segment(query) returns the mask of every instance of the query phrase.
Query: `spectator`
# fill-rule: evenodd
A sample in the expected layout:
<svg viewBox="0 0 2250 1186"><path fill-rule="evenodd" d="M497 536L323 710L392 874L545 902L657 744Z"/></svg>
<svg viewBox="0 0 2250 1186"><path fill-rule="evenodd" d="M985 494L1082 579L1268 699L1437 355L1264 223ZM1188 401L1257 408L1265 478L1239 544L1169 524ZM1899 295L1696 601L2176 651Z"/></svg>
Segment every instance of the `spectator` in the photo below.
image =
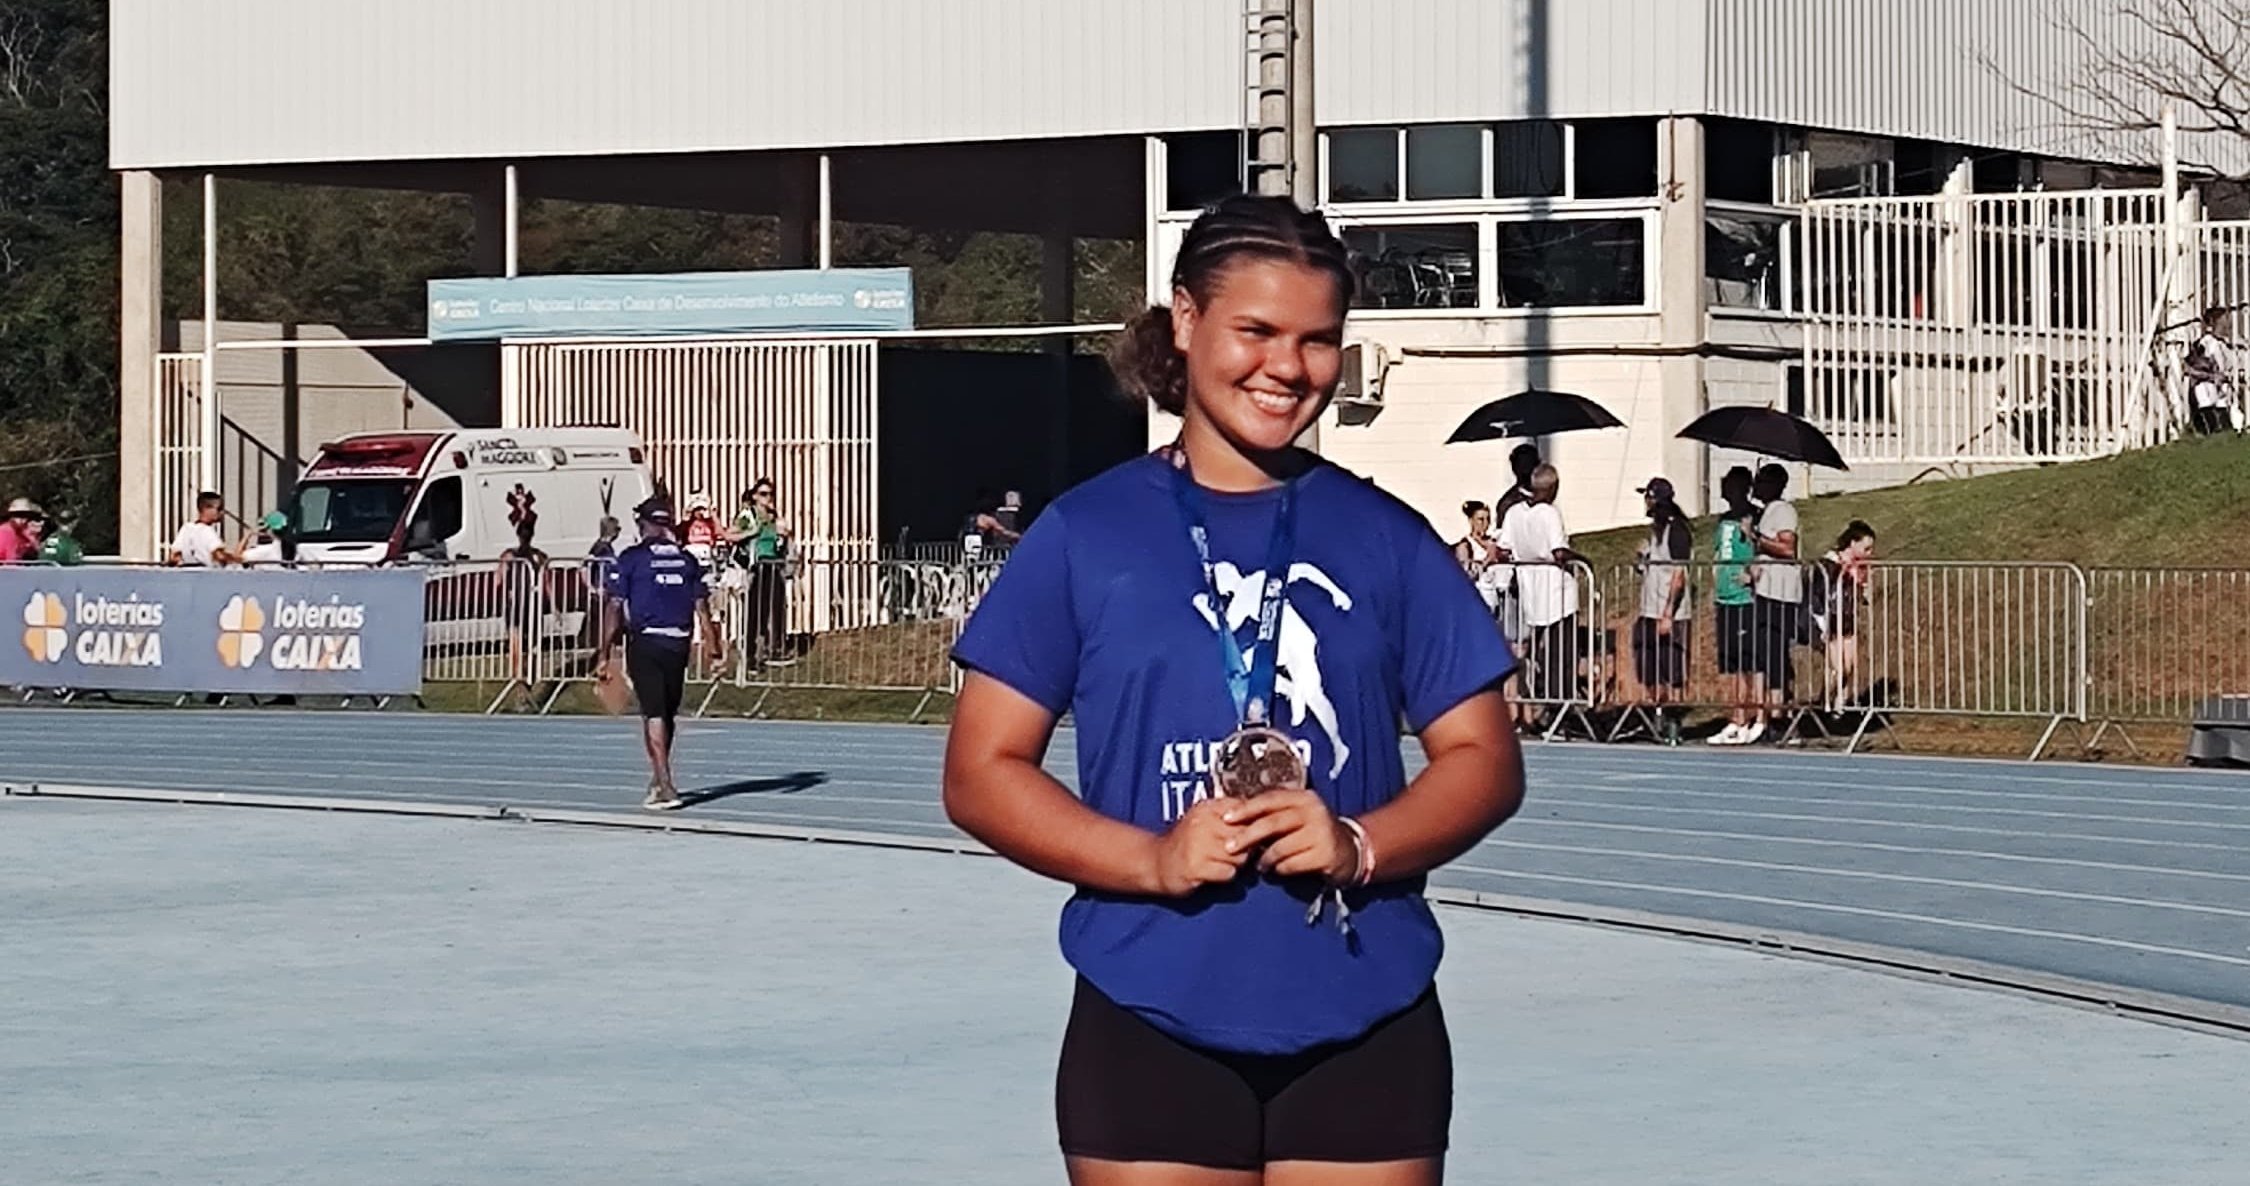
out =
<svg viewBox="0 0 2250 1186"><path fill-rule="evenodd" d="M75 538L71 524L60 520L51 520L43 533L39 551L39 559L45 563L58 566L74 566L83 563L83 548Z"/></svg>
<svg viewBox="0 0 2250 1186"><path fill-rule="evenodd" d="M2191 425L2199 434L2210 435L2230 431L2234 426L2235 391L2233 375L2235 367L2233 347L2220 333L2228 315L2225 309L2212 306L2202 314L2200 334L2187 353L2184 368L2191 394Z"/></svg>
<svg viewBox="0 0 2250 1186"><path fill-rule="evenodd" d="M1577 578L1565 566L1583 559L1569 547L1569 538L1555 501L1559 491L1559 473L1552 465L1540 464L1531 475L1532 500L1513 505L1502 524L1500 546L1512 565L1525 628L1530 636L1528 648L1527 699L1554 705L1571 700L1580 650L1576 612L1579 590Z"/></svg>
<svg viewBox="0 0 2250 1186"><path fill-rule="evenodd" d="M1838 712L1849 702L1858 672L1857 618L1869 595L1876 534L1869 524L1854 519L1837 538L1835 548L1821 556L1813 576L1815 586L1806 602L1826 657L1826 707Z"/></svg>
<svg viewBox="0 0 2250 1186"><path fill-rule="evenodd" d="M1676 503L1675 490L1666 478L1656 477L1640 489L1651 521L1650 534L1638 550L1641 579L1640 612L1634 627L1634 648L1639 682L1646 691L1656 718L1656 731L1664 744L1678 745L1680 723L1669 707L1685 687L1691 618L1686 565L1692 554L1692 534L1689 522Z"/></svg>
<svg viewBox="0 0 2250 1186"><path fill-rule="evenodd" d="M288 526L287 516L276 510L263 516L255 533L246 534L238 548L243 564L247 567L261 565L276 566L286 563L288 558L283 536Z"/></svg>
<svg viewBox="0 0 2250 1186"><path fill-rule="evenodd" d="M703 492L692 492L688 499L688 515L681 527L682 542L687 551L697 559L707 577L714 572L719 548L726 534L716 517L710 497Z"/></svg>
<svg viewBox="0 0 2250 1186"><path fill-rule="evenodd" d="M1467 522L1467 534L1453 546L1455 558L1477 589L1488 610L1496 610L1498 591L1487 575L1498 559L1498 550L1493 538L1492 512L1485 503L1473 500L1463 503L1462 512Z"/></svg>
<svg viewBox="0 0 2250 1186"><path fill-rule="evenodd" d="M613 562L617 552L616 544L622 530L620 521L613 516L605 516L599 522L597 528L597 538L591 546L584 565L590 589L598 592L606 575L608 565Z"/></svg>
<svg viewBox="0 0 2250 1186"><path fill-rule="evenodd" d="M1758 471L1752 493L1762 506L1755 527L1759 563L1753 569L1756 700L1762 711L1742 743L1754 743L1782 724L1780 717L1793 692L1793 650L1798 641L1803 601L1803 573L1798 564L1798 516L1793 504L1784 498L1789 474L1784 466L1768 463Z"/></svg>
<svg viewBox="0 0 2250 1186"><path fill-rule="evenodd" d="M743 508L727 538L738 546L737 555L748 571L749 606L744 659L769 665L784 665L788 660L786 652L787 569L784 561L792 543L793 529L778 513L776 485L771 478L759 478L744 495Z"/></svg>
<svg viewBox="0 0 2250 1186"><path fill-rule="evenodd" d="M1508 512L1515 506L1533 501L1532 474L1543 463L1537 445L1527 442L1517 446L1510 454L1510 464L1515 483L1499 498L1493 513L1504 526Z"/></svg>
<svg viewBox="0 0 2250 1186"><path fill-rule="evenodd" d="M1714 537L1715 646L1718 670L1727 686L1731 708L1728 726L1708 740L1713 745L1745 745L1752 735L1752 690L1754 597L1749 565L1756 555L1753 524L1757 513L1750 499L1754 482L1750 470L1737 465L1725 474L1719 487L1723 506Z"/></svg>
<svg viewBox="0 0 2250 1186"><path fill-rule="evenodd" d="M550 557L533 544L538 516L528 512L528 503L520 504L512 515L516 532L516 545L502 551L494 582L501 598L502 616L508 634L510 684L519 690L518 711L529 708L535 675L529 662L530 652L544 643L546 612L545 580Z"/></svg>
<svg viewBox="0 0 2250 1186"><path fill-rule="evenodd" d="M0 521L0 564L36 562L39 558L42 526L45 519L44 511L30 499L20 497L11 501L7 509L5 521Z"/></svg>
<svg viewBox="0 0 2250 1186"><path fill-rule="evenodd" d="M205 491L198 494L196 516L180 528L169 550L167 561L171 566L194 567L212 567L236 564L241 558L226 546L219 527L224 515L224 505L221 496L214 492Z"/></svg>
<svg viewBox="0 0 2250 1186"><path fill-rule="evenodd" d="M1021 495L1019 491L1006 491L995 503L987 492L980 490L976 502L977 510L968 517L963 530L964 556L973 561L1006 547L1012 547L1021 537Z"/></svg>

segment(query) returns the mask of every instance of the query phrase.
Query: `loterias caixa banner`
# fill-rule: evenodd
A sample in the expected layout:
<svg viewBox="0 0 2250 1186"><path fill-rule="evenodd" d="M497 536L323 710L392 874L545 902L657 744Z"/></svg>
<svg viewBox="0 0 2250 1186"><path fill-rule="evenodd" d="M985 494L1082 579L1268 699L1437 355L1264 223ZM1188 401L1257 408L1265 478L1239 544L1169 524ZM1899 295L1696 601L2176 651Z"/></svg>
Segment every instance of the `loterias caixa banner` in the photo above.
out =
<svg viewBox="0 0 2250 1186"><path fill-rule="evenodd" d="M0 685L48 688L271 694L407 695L420 691L424 629L424 577L412 569L264 570L0 566L0 604L18 611L21 630L17 645L0 647Z"/></svg>

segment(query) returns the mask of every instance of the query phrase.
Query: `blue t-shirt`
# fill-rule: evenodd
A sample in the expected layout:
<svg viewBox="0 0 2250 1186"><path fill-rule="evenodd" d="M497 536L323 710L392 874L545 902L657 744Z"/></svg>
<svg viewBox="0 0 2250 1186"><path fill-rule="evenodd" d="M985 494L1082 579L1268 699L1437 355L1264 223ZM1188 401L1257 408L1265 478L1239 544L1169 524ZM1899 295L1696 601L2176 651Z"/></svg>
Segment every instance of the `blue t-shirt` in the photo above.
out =
<svg viewBox="0 0 2250 1186"><path fill-rule="evenodd" d="M702 569L695 557L673 541L640 541L621 552L609 566L604 588L609 595L625 604L628 622L634 634L683 641L691 639L696 607L705 594Z"/></svg>
<svg viewBox="0 0 2250 1186"><path fill-rule="evenodd" d="M1237 646L1250 650L1280 490L1236 495L1205 490L1211 554L1225 606L1213 608L1163 457L1152 455L1124 464L1063 496L1025 534L956 646L955 659L1076 720L1081 796L1094 810L1159 834L1204 796L1211 753L1238 723L1215 633L1220 612ZM1298 479L1296 540L1278 637L1275 721L1298 740L1316 790L1339 815L1360 815L1394 798L1405 786L1398 722L1418 730L1509 673L1513 656L1449 549L1413 510L1354 474L1323 463ZM1307 926L1313 881L1255 876L1174 901L1078 891L1062 910L1062 953L1096 989L1174 1037L1209 1049L1282 1054L1356 1037L1414 1002L1433 981L1443 943L1417 877L1349 893L1355 938L1340 935L1330 914Z"/></svg>

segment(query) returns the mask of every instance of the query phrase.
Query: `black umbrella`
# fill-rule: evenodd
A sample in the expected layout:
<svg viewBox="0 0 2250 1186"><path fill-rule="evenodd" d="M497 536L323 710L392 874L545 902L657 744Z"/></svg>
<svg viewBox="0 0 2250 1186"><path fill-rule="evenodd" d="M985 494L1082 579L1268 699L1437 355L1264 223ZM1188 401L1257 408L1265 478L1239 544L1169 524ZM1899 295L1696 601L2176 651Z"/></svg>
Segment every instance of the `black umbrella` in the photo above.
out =
<svg viewBox="0 0 2250 1186"><path fill-rule="evenodd" d="M1541 390L1529 390L1485 404L1470 414L1446 441L1450 444L1545 436L1574 431L1622 427L1622 422L1595 401L1574 394Z"/></svg>
<svg viewBox="0 0 2250 1186"><path fill-rule="evenodd" d="M1680 438L1704 442L1716 446L1750 452L1782 460L1801 462L1841 470L1848 469L1834 445L1818 428L1803 419L1771 408L1736 406L1715 409L1703 415L1677 434Z"/></svg>

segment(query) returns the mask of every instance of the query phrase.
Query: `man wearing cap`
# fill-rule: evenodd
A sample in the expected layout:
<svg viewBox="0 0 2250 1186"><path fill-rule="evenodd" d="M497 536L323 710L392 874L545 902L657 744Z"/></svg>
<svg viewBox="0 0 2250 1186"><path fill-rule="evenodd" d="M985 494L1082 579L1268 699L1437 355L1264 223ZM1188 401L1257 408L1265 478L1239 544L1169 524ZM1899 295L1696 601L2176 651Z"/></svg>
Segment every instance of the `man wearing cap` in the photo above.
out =
<svg viewBox="0 0 2250 1186"><path fill-rule="evenodd" d="M612 650L621 637L626 639L626 672L640 707L652 775L643 806L650 810L673 810L682 806L670 764L676 717L682 701L692 640L700 630L714 663L723 662L724 644L711 622L707 590L701 565L674 537L671 507L654 497L635 508L641 540L619 553L605 580L606 610L596 680L610 679Z"/></svg>
<svg viewBox="0 0 2250 1186"><path fill-rule="evenodd" d="M8 506L5 520L0 522L0 564L36 562L39 558L44 512L37 504L26 498L15 498Z"/></svg>

